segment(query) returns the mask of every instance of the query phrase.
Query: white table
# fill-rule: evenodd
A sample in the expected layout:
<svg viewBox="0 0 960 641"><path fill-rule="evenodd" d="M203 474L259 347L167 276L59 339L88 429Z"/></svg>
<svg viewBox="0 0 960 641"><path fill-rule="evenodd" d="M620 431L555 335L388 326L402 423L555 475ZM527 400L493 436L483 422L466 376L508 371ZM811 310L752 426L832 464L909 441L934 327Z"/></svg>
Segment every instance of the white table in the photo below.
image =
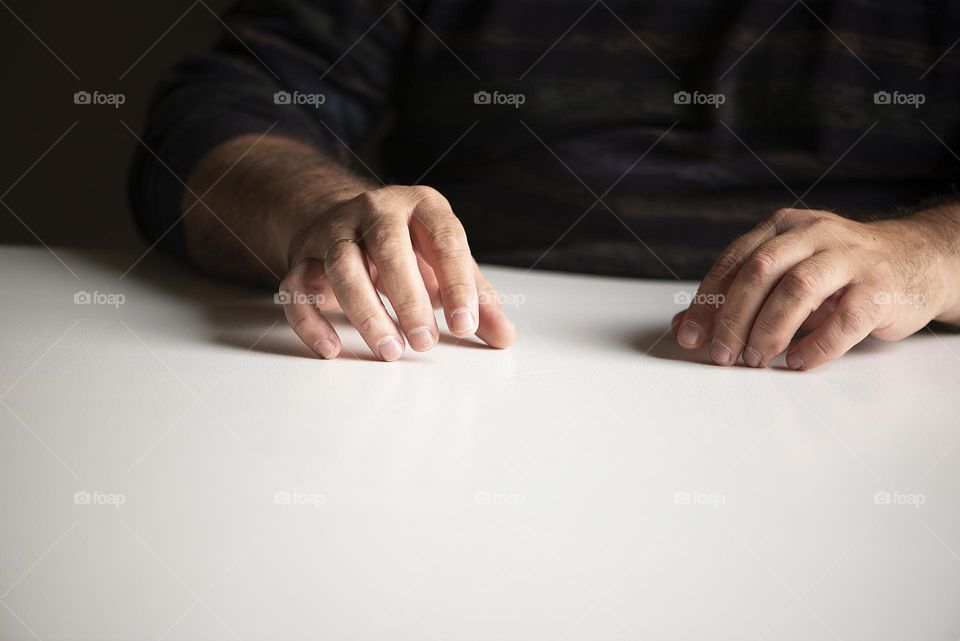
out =
<svg viewBox="0 0 960 641"><path fill-rule="evenodd" d="M813 639L956 639L960 634L960 336L923 333L896 345L869 341L837 362L810 373L709 367L663 338L679 291L692 291L694 284L576 277L490 268L520 330L516 348L501 352L450 342L391 364L372 361L356 334L342 325L346 356L330 363L311 357L284 323L271 295L204 280L153 254L120 279L137 257L56 251L12 247L0 251L0 638L390 641ZM95 304L73 304L77 291L97 292Z"/></svg>

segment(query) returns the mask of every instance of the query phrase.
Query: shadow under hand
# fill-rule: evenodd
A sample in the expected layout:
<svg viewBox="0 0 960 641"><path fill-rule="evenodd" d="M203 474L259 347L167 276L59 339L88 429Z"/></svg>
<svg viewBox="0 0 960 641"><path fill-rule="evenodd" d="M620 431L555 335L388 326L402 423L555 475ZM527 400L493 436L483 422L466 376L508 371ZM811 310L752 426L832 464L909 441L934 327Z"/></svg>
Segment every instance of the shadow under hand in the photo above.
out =
<svg viewBox="0 0 960 641"><path fill-rule="evenodd" d="M282 308L273 302L273 293L268 288L244 286L220 280L191 269L170 256L156 253L131 268L129 256L109 253L98 253L87 256L86 260L101 270L116 275L121 283L128 283L140 289L188 303L192 310L199 312L204 328L215 343L263 353L321 360L291 331L271 331L272 326L287 327ZM369 351L359 355L344 348L339 358L361 360L377 360ZM350 327L341 315L332 315L331 320L340 332Z"/></svg>
<svg viewBox="0 0 960 641"><path fill-rule="evenodd" d="M644 355L659 359L713 365L709 357L708 348L704 346L696 350L688 350L681 347L668 327L654 326L643 329L629 337L629 346Z"/></svg>
<svg viewBox="0 0 960 641"><path fill-rule="evenodd" d="M717 367L709 357L709 344L695 350L688 350L680 346L672 332L659 326L654 326L645 329L629 337L630 347L646 356L667 360L702 364ZM880 352L888 347L883 341L870 337L853 346L842 358L849 359ZM777 356L765 368L795 372L785 365L785 352ZM791 346L809 333L800 331L791 342ZM740 360L733 366L751 369Z"/></svg>

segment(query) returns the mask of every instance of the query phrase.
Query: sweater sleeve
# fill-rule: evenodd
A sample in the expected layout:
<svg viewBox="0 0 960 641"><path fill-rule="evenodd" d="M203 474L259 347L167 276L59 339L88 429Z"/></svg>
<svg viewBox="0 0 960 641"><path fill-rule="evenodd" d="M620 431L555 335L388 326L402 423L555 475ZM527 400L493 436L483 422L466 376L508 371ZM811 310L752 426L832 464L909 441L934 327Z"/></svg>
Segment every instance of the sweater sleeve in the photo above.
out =
<svg viewBox="0 0 960 641"><path fill-rule="evenodd" d="M184 60L165 75L151 100L146 125L131 168L129 184L130 205L142 232L149 241L180 254L184 253L181 207L186 184L199 161L216 146L241 135L270 133L290 136L343 158L342 142L353 148L374 133L391 111L410 31L410 17L402 3L379 0L241 0L224 14L222 37L210 51Z"/></svg>

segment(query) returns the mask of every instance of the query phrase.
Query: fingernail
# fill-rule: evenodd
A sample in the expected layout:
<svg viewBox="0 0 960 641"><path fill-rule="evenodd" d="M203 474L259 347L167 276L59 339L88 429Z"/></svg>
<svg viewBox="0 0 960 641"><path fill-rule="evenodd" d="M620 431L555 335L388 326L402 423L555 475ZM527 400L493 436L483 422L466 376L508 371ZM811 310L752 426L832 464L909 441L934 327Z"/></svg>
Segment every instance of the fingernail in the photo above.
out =
<svg viewBox="0 0 960 641"><path fill-rule="evenodd" d="M747 346L743 354L743 359L746 364L751 367L760 367L762 358L759 352L752 347Z"/></svg>
<svg viewBox="0 0 960 641"><path fill-rule="evenodd" d="M804 367L804 363L797 353L791 353L786 355L786 363L789 368L794 370L798 370Z"/></svg>
<svg viewBox="0 0 960 641"><path fill-rule="evenodd" d="M426 326L422 326L412 330L408 336L410 344L414 350L423 351L428 349L433 346L435 342L433 333L430 328Z"/></svg>
<svg viewBox="0 0 960 641"><path fill-rule="evenodd" d="M454 312L451 316L451 331L458 334L471 332L475 330L476 322L472 312L468 309L462 309Z"/></svg>
<svg viewBox="0 0 960 641"><path fill-rule="evenodd" d="M382 359L386 361L392 361L396 360L402 355L403 347L397 338L391 336L387 336L380 340L377 345L379 353Z"/></svg>
<svg viewBox="0 0 960 641"><path fill-rule="evenodd" d="M715 340L712 345L710 352L711 359L716 363L720 365L727 365L731 363L733 359L733 356L731 350L721 342Z"/></svg>
<svg viewBox="0 0 960 641"><path fill-rule="evenodd" d="M677 339L682 346L689 347L693 347L700 341L701 331L698 325L692 321L686 321L681 325Z"/></svg>
<svg viewBox="0 0 960 641"><path fill-rule="evenodd" d="M314 349L323 359L333 359L336 355L336 346L332 341L324 339L320 341L315 345Z"/></svg>

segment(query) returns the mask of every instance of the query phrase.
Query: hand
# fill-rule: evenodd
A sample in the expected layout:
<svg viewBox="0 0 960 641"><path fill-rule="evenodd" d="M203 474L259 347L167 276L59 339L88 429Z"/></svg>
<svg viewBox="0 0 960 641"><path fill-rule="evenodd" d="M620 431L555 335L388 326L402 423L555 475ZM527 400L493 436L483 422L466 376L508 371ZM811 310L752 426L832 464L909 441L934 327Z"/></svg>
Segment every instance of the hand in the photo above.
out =
<svg viewBox="0 0 960 641"><path fill-rule="evenodd" d="M824 211L783 209L728 246L705 277L691 306L673 319L672 328L680 345L691 350L710 342L710 358L718 365L733 365L741 355L750 367L764 367L787 347L786 362L791 369L808 370L839 357L870 334L882 340L899 340L917 331L946 311L951 290L946 272L947 262L929 222L902 219L860 223ZM790 346L798 329L811 332Z"/></svg>
<svg viewBox="0 0 960 641"><path fill-rule="evenodd" d="M450 333L462 337L475 334L492 347L505 348L512 344L516 330L500 308L497 292L485 278L472 257L462 225L452 211L449 202L435 190L421 186L392 186L365 192L316 215L293 240L287 253L290 270L279 287L285 297L284 310L288 321L301 340L323 358L335 358L341 351L340 338L322 312L342 309L375 355L386 361L398 360L404 351L404 337L416 351L429 350L440 337L433 308L442 306ZM386 295L398 317L400 330L389 316L377 291Z"/></svg>

